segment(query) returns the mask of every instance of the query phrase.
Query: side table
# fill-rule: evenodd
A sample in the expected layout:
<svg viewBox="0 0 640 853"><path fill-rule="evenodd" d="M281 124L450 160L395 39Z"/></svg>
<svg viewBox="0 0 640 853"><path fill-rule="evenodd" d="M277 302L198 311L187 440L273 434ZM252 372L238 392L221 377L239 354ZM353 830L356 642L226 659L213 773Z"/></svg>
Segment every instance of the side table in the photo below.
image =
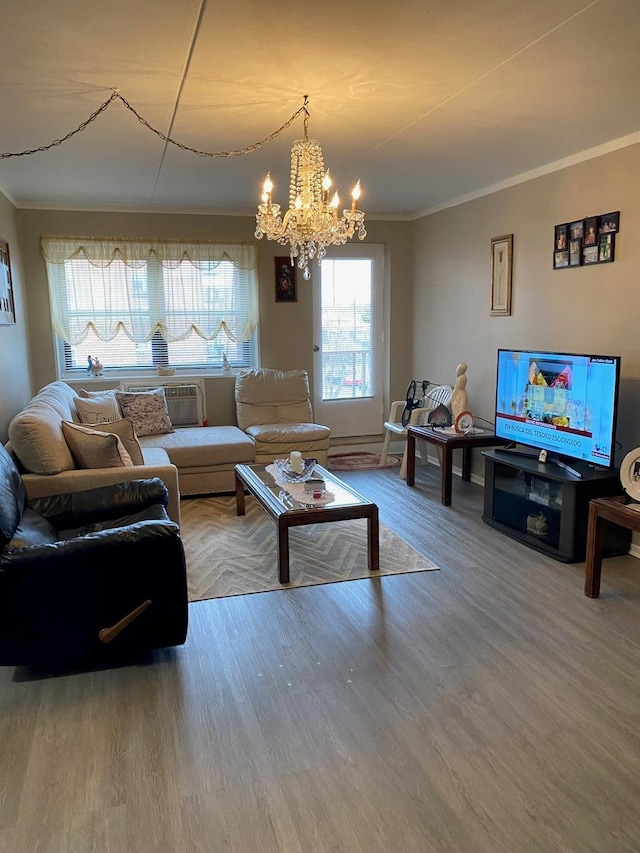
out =
<svg viewBox="0 0 640 853"><path fill-rule="evenodd" d="M471 452L473 447L485 447L510 444L511 442L496 437L494 431L482 430L466 434L460 434L429 426L409 426L407 430L407 472L406 481L408 486L415 486L415 458L416 438L434 445L442 449L441 468L441 503L446 506L451 505L452 483L453 451L457 449L462 449L462 480L469 481L471 469Z"/></svg>
<svg viewBox="0 0 640 853"><path fill-rule="evenodd" d="M605 522L612 522L635 532L640 532L640 504L632 502L625 496L604 498L597 498L590 501L589 508L585 573L585 584L584 591L586 596L594 598L599 597L601 575L602 555L605 527Z"/></svg>

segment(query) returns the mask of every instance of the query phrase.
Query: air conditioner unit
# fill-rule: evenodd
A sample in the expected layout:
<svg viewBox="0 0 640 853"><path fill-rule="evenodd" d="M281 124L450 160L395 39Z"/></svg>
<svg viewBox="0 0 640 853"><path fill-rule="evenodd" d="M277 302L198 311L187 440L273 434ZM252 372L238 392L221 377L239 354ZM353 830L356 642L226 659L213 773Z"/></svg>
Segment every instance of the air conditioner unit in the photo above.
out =
<svg viewBox="0 0 640 853"><path fill-rule="evenodd" d="M153 385L125 385L127 391L147 391L160 387L164 387L168 413L174 428L198 426L202 426L205 416L205 396L203 383L199 381L191 381L187 383L175 383L160 382Z"/></svg>

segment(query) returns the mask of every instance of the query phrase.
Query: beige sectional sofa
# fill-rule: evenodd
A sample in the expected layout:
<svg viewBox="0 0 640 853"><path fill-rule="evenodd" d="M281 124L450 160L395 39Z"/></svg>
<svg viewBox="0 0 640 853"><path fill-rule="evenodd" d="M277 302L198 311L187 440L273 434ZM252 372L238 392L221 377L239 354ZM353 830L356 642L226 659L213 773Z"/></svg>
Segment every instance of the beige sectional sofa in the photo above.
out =
<svg viewBox="0 0 640 853"><path fill-rule="evenodd" d="M11 422L7 447L19 463L29 499L52 494L80 491L97 486L141 478L160 477L169 490L168 513L175 522L180 523L180 496L232 491L235 487L234 466L237 462L254 462L255 448L253 440L236 426L191 427L164 434L139 437L144 464L127 467L77 468L62 431L62 422L79 421L74 400L79 394L65 382L55 381L44 387Z"/></svg>

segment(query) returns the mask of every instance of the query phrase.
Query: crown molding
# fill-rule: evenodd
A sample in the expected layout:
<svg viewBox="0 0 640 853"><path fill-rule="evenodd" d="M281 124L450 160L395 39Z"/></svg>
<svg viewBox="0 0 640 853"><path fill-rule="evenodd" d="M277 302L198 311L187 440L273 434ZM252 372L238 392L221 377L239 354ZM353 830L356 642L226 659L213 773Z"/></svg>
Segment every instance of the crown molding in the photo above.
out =
<svg viewBox="0 0 640 853"><path fill-rule="evenodd" d="M544 165L535 169L525 172L473 192L425 209L409 217L411 221L454 207L526 182L567 168L636 144L640 143L640 130L633 133Z"/></svg>

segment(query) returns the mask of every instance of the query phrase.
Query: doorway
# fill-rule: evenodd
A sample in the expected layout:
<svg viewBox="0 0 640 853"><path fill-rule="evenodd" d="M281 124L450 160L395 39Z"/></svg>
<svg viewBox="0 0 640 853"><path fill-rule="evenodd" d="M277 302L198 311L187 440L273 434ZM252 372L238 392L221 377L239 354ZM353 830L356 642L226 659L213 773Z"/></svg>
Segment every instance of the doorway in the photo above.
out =
<svg viewBox="0 0 640 853"><path fill-rule="evenodd" d="M314 410L316 420L330 427L334 437L380 434L383 416L382 379L383 349L383 306L384 248L380 243L331 248L316 268L313 278L314 322Z"/></svg>

